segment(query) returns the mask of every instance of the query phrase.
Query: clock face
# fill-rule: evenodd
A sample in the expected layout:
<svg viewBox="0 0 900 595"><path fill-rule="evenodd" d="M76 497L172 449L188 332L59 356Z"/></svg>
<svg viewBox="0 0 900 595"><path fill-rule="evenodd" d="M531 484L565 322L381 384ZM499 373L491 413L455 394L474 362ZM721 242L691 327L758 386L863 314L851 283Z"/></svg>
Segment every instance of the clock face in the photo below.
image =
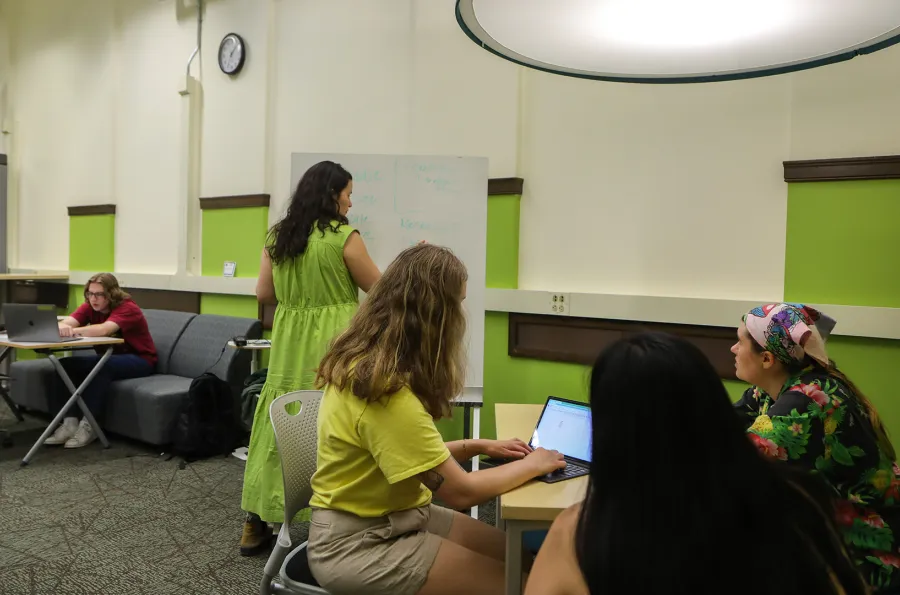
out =
<svg viewBox="0 0 900 595"><path fill-rule="evenodd" d="M227 74L235 74L242 68L245 58L245 46L241 37L236 34L228 34L223 39L220 45L218 60L221 70Z"/></svg>

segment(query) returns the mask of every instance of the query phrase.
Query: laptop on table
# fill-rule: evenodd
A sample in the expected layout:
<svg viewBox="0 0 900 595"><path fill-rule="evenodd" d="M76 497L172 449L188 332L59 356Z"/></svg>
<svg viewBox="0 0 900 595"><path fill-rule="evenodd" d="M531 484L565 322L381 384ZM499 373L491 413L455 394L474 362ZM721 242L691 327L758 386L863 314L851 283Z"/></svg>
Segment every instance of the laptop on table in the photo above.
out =
<svg viewBox="0 0 900 595"><path fill-rule="evenodd" d="M59 333L59 326L55 307L51 305L19 304L3 304L2 311L9 341L20 343L60 343L74 341L78 341L80 337L61 337Z"/></svg>
<svg viewBox="0 0 900 595"><path fill-rule="evenodd" d="M590 404L549 396L546 401L539 419L528 444L533 449L542 447L548 450L555 450L562 453L567 464L565 468L534 479L547 483L554 483L582 476L588 474L591 460L591 450L592 422ZM507 463L509 460L489 459L483 462L488 466Z"/></svg>

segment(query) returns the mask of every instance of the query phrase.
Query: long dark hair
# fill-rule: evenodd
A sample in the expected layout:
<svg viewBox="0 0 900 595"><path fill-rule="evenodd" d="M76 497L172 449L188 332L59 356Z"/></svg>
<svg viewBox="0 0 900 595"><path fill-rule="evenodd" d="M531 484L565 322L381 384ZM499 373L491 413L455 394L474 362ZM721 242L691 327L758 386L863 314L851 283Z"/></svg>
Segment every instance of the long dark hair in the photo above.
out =
<svg viewBox="0 0 900 595"><path fill-rule="evenodd" d="M314 224L323 235L326 227L336 232L340 226L348 224L347 218L340 214L337 201L340 194L347 186L352 179L351 174L339 164L329 161L322 161L309 168L300 179L284 217L270 229L267 245L270 258L276 264L290 260L304 253Z"/></svg>
<svg viewBox="0 0 900 595"><path fill-rule="evenodd" d="M826 366L806 355L802 362L795 362L788 364L781 362L786 368L789 375L793 377L802 373L809 368L818 373L830 376L844 385L850 393L850 397L856 399L860 407L865 411L874 432L876 441L886 457L892 462L896 460L896 452L886 428L876 408L860 389L838 368L834 360L830 360ZM751 346L756 353L763 353L767 350L762 346L751 336Z"/></svg>
<svg viewBox="0 0 900 595"><path fill-rule="evenodd" d="M704 592L780 595L866 594L868 589L852 563L836 528L832 506L823 483L816 478L764 460L746 436L721 380L704 354L688 341L664 334L642 334L621 340L607 349L594 364L590 384L593 432L591 468L587 495L578 520L575 543L578 563L592 594L613 593L627 587L629 593L686 594Z"/></svg>

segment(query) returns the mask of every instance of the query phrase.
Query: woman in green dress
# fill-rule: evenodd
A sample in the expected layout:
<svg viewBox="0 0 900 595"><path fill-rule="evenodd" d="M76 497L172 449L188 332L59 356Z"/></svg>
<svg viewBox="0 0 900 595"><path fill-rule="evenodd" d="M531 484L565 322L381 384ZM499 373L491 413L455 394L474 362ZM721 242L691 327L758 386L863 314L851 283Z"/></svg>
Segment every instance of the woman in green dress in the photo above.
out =
<svg viewBox="0 0 900 595"><path fill-rule="evenodd" d="M271 228L262 255L256 294L260 303L277 304L272 331L272 344L266 381L256 407L244 477L242 508L249 513L244 525L240 548L242 555L256 555L268 547L273 532L267 523L283 522L284 500L281 464L269 415L269 408L273 400L291 391L314 389L316 370L332 339L345 329L358 306L358 289L368 292L381 274L372 260L360 235L348 222L353 184L351 174L337 163L323 161L311 167L299 181L284 218Z"/></svg>

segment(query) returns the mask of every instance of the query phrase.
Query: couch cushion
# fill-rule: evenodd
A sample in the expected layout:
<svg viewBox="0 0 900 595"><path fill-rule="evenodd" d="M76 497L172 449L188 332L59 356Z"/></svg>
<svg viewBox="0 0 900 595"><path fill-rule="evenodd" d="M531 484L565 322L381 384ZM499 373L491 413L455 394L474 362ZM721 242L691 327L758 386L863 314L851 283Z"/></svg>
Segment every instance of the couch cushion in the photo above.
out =
<svg viewBox="0 0 900 595"><path fill-rule="evenodd" d="M158 361L156 371L161 374L165 374L169 372L171 354L174 346L190 321L197 314L173 311L149 309L143 311L148 324L149 330L157 350Z"/></svg>
<svg viewBox="0 0 900 595"><path fill-rule="evenodd" d="M105 413L104 428L114 433L145 442L157 445L170 444L177 416L184 401L187 397L192 379L168 374L156 374L148 377L117 381L112 383Z"/></svg>
<svg viewBox="0 0 900 595"><path fill-rule="evenodd" d="M17 361L10 364L10 396L14 402L28 409L44 413L49 413L49 404L47 395L52 391L61 390L62 383L57 374L51 361L45 357L40 359Z"/></svg>
<svg viewBox="0 0 900 595"><path fill-rule="evenodd" d="M258 319L253 319L213 315L198 315L191 320L173 350L168 373L193 378L208 371L231 383L229 372L231 360L241 355L248 356L250 352L227 348L227 342L235 336L244 336L251 340L261 337L261 324ZM245 357L247 362L246 370L241 370L240 383L249 372L249 357Z"/></svg>

